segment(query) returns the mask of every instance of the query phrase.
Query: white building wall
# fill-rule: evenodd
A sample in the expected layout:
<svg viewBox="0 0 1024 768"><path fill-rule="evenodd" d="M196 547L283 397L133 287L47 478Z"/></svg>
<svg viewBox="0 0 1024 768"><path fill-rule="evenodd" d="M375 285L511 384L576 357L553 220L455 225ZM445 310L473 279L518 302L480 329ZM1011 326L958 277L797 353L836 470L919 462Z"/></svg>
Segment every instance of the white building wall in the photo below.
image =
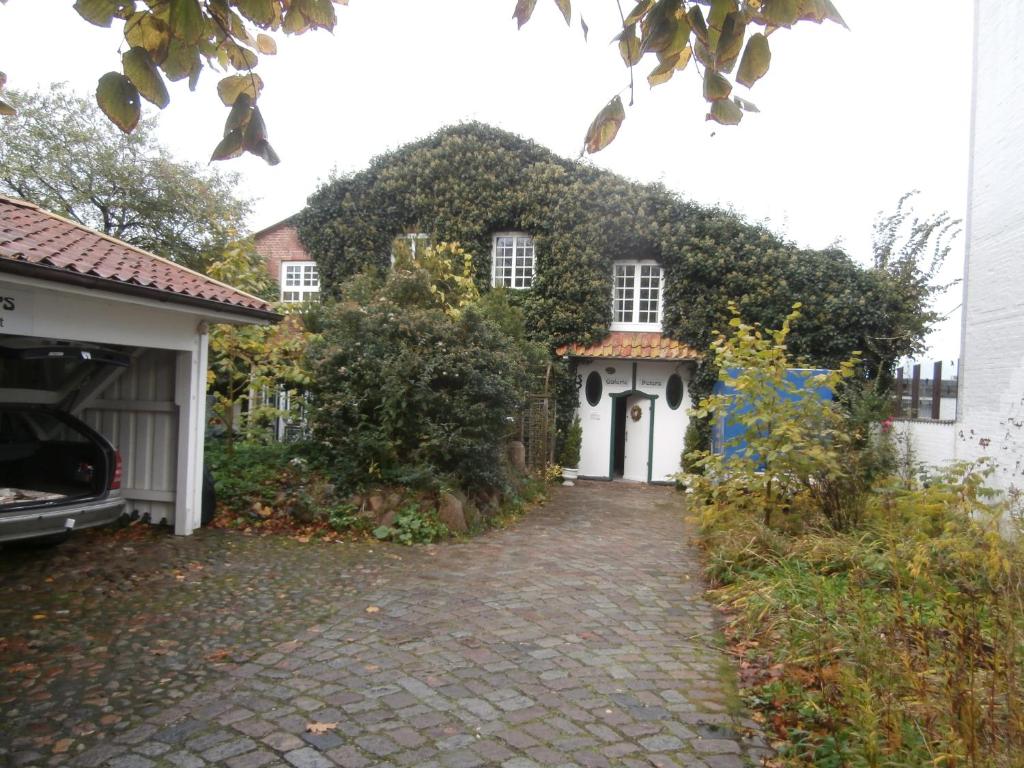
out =
<svg viewBox="0 0 1024 768"><path fill-rule="evenodd" d="M908 455L914 465L920 468L938 468L947 465L953 460L955 435L957 427L952 421L911 420L896 420L892 426L899 456L903 461Z"/></svg>
<svg viewBox="0 0 1024 768"><path fill-rule="evenodd" d="M971 154L967 227L959 412L955 444L956 458L971 460L987 455L999 464L993 481L999 488L1024 487L1024 233L1024 152L1019 144L1024 133L1024 4L999 0L978 0L976 5Z"/></svg>

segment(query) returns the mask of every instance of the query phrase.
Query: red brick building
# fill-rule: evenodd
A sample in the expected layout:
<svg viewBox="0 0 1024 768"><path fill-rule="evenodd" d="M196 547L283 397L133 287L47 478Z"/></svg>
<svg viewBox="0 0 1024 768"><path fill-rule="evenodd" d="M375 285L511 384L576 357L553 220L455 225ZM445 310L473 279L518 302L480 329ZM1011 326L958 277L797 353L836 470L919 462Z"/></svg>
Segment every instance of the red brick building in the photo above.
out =
<svg viewBox="0 0 1024 768"><path fill-rule="evenodd" d="M293 217L289 217L257 232L253 236L257 252L264 258L269 273L278 283L280 287L279 300L290 302L297 302L318 299L320 290L320 281L316 263L305 250L299 238Z"/></svg>

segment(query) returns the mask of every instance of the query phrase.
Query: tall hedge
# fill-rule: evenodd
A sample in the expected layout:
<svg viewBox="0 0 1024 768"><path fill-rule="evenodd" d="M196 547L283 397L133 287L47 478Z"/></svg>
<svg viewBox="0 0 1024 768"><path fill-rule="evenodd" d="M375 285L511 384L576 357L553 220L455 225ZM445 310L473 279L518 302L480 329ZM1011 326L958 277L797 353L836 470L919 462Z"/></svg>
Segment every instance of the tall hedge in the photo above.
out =
<svg viewBox="0 0 1024 768"><path fill-rule="evenodd" d="M519 294L531 333L548 344L595 340L605 333L611 318L611 263L622 258L652 258L666 269L664 332L704 349L715 330L728 321L727 302L735 301L744 319L778 327L795 301L803 302L803 316L790 337L793 351L819 365L835 365L856 349L869 350L868 338L890 336L883 314L875 310L882 299L878 278L837 249L806 251L724 209L693 205L658 184L640 184L585 164L563 159L536 144L487 125L472 123L446 128L429 137L375 158L365 171L326 183L312 195L298 221L301 239L319 265L327 291L367 265L387 266L393 237L406 232L428 232L438 241L457 241L474 256L475 275L482 289L489 283L492 233L511 230L528 232L535 237L537 273L532 289Z"/></svg>
<svg viewBox="0 0 1024 768"><path fill-rule="evenodd" d="M505 450L509 421L523 400L524 356L515 339L488 318L484 307L468 306L458 313L446 312L437 299L426 271L392 273L383 284L363 275L346 283L342 300L324 309L322 334L309 353L312 370L312 423L314 440L323 448L322 457L342 487L355 488L373 482L396 483L412 487L437 487L440 482L468 490L502 488L507 484Z"/></svg>

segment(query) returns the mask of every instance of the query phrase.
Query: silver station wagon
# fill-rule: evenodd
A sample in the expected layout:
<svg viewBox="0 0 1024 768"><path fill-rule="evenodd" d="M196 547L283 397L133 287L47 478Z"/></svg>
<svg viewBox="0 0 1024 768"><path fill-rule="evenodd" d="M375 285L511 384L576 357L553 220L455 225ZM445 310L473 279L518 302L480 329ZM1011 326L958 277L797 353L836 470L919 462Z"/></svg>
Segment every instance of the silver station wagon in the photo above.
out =
<svg viewBox="0 0 1024 768"><path fill-rule="evenodd" d="M31 342L13 337L0 337L0 542L42 538L57 542L75 530L114 522L124 514L124 502L121 496L121 457L108 440L73 414L83 399L114 368L128 366L129 357L117 351L70 344Z"/></svg>

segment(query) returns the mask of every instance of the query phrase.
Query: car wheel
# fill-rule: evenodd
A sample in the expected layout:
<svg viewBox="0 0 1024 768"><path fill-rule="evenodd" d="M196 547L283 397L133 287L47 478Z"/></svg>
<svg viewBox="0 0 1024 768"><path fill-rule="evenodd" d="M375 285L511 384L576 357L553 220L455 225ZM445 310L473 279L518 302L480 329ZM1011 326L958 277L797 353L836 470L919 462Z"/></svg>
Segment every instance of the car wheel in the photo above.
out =
<svg viewBox="0 0 1024 768"><path fill-rule="evenodd" d="M208 468L204 466L202 481L201 525L206 526L210 524L214 518L216 503L216 496L213 477Z"/></svg>

